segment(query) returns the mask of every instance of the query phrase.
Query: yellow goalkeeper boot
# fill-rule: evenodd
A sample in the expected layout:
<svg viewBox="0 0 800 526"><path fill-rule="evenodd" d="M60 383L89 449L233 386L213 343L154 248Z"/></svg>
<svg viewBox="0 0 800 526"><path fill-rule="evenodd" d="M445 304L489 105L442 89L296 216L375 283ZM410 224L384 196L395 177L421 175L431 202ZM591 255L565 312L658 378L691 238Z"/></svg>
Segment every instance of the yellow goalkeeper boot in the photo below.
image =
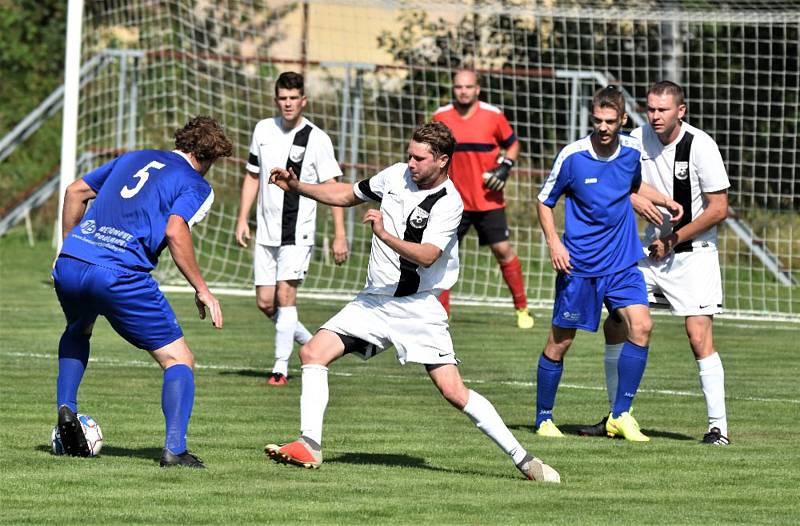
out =
<svg viewBox="0 0 800 526"><path fill-rule="evenodd" d="M606 425L606 430L609 437L619 436L629 441L638 442L649 442L650 438L643 434L640 430L639 424L629 412L622 412L619 417L615 418L610 413Z"/></svg>
<svg viewBox="0 0 800 526"><path fill-rule="evenodd" d="M533 328L535 322L528 309L528 308L516 309L517 320L517 324L518 328L523 329L529 329Z"/></svg>

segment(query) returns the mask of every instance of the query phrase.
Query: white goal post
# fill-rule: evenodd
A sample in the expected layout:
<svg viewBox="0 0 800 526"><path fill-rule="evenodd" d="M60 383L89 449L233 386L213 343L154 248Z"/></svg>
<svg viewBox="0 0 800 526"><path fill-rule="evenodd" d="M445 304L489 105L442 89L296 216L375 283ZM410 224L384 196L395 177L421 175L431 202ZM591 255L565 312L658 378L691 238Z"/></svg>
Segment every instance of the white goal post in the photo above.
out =
<svg viewBox="0 0 800 526"><path fill-rule="evenodd" d="M295 4L287 1L133 0L126 2L88 2L84 8L81 63L103 56L110 64L81 87L76 155L97 165L130 148L171 148L173 131L195 114L209 114L220 121L235 142L234 158L219 162L209 174L217 199L208 217L194 229L200 265L215 290L252 292L252 253L237 246L233 234L250 135L257 120L274 115L273 82L279 73L289 70L304 72L309 100L306 116L330 134L346 180L355 181L405 157L406 142L414 128L450 99L449 77L456 67L470 64L482 75L482 99L503 109L522 142L522 151L506 190L512 243L521 258L530 305L547 306L552 303L554 277L536 218L536 194L559 149L588 130L588 102L593 90L609 82L624 88L636 122L649 85L664 78L681 83L688 94L688 121L709 133L719 143L731 180L731 218L719 231L726 311L731 316L800 320L800 186L797 124L800 117L800 75L797 70L800 15L795 2L755 0L731 1L626 0L444 1L439 3L353 0L316 0ZM351 260L338 268L328 254L333 225L327 208L319 207L317 246L301 296L347 299L363 285L371 232L360 224L360 208L347 213ZM511 298L488 248L479 248L473 232L461 243L462 271L452 303L511 306ZM169 264L161 264L158 277L165 284L182 285L182 277Z"/></svg>

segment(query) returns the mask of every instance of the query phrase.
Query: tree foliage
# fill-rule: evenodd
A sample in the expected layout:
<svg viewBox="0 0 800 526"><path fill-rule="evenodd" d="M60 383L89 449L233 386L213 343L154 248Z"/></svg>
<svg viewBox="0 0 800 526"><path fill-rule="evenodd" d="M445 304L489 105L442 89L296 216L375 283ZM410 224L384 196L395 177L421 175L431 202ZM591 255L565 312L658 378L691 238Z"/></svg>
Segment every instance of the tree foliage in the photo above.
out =
<svg viewBox="0 0 800 526"><path fill-rule="evenodd" d="M0 66L3 97L0 101L0 133L6 133L47 95L62 82L65 41L66 15L66 2L62 0L0 0L0 33L4 36L0 40Z"/></svg>

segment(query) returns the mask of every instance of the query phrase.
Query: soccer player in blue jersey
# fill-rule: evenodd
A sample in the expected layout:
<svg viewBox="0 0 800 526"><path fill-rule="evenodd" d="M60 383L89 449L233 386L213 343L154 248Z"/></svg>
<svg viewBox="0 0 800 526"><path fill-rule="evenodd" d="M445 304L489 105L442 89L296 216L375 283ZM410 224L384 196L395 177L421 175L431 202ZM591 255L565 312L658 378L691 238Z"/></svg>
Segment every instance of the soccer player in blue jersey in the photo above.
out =
<svg viewBox="0 0 800 526"><path fill-rule="evenodd" d="M606 425L607 434L639 442L649 441L629 411L646 366L650 333L652 328L644 279L636 264L642 255L630 193L635 192L659 205L664 206L679 220L683 210L675 201L641 182L641 147L638 140L619 133L627 119L623 95L616 87L610 86L595 92L592 101L592 133L564 148L559 154L539 194L538 214L549 249L552 267L558 272L551 328L545 348L539 360L537 374L536 433L542 436L557 437L564 436L552 420L556 394L563 370L563 358L573 341L577 328L597 332L603 304L625 323L627 337L618 362L619 382L616 400ZM562 194L566 200L564 241L557 236L553 208Z"/></svg>
<svg viewBox="0 0 800 526"><path fill-rule="evenodd" d="M209 117L195 117L175 133L175 151L147 150L128 152L72 183L65 193L63 215L64 243L53 271L56 292L67 321L59 346L59 370L57 382L58 426L66 453L73 456L89 456L89 450L77 418L77 393L89 358L92 329L98 315L104 315L117 333L134 346L148 351L163 369L162 409L166 422L166 439L159 465L204 468L203 462L186 450L186 434L194 398L194 357L187 345L175 314L150 273L157 264L160 253L167 246L178 268L196 291L195 300L201 319L205 319L207 307L214 327L222 328L223 316L218 302L206 285L195 257L190 228L206 216L215 194L204 176L217 159L231 155L232 145L219 124ZM86 212L87 202L93 199L93 206Z"/></svg>

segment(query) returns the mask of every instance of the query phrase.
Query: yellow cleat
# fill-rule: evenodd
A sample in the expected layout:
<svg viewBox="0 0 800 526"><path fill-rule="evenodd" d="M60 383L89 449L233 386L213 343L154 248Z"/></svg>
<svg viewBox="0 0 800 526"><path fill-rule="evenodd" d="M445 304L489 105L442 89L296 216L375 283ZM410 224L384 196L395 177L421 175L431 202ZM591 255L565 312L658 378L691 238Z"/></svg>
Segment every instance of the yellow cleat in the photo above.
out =
<svg viewBox="0 0 800 526"><path fill-rule="evenodd" d="M548 420L543 421L536 430L535 433L540 436L555 438L562 438L565 436L563 434L553 422L551 419L546 419Z"/></svg>
<svg viewBox="0 0 800 526"><path fill-rule="evenodd" d="M629 441L638 442L649 442L650 438L643 434L640 430L639 424L629 412L623 412L618 418L614 418L610 413L606 425L606 432L609 437L619 436L624 438Z"/></svg>
<svg viewBox="0 0 800 526"><path fill-rule="evenodd" d="M523 329L529 329L533 328L535 322L528 309L529 308L525 308L516 310L517 318L517 324L518 328Z"/></svg>

